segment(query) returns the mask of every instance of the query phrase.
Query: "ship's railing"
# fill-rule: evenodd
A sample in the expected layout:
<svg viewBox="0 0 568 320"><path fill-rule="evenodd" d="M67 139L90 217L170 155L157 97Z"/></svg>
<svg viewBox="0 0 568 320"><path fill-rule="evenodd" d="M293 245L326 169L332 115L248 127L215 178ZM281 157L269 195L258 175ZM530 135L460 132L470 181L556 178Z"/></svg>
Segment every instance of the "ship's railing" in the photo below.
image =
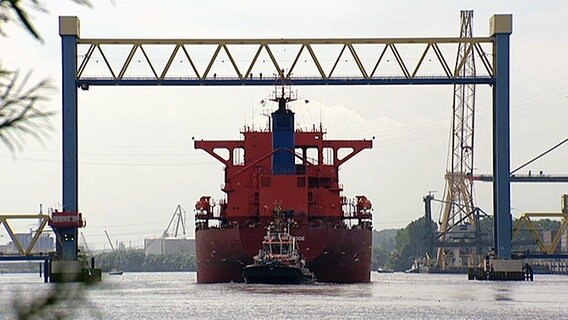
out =
<svg viewBox="0 0 568 320"><path fill-rule="evenodd" d="M370 201L364 196L358 196L354 199L347 199L346 197L342 197L341 199L343 214L343 219L346 220L354 219L361 220L370 220L372 217L372 206Z"/></svg>
<svg viewBox="0 0 568 320"><path fill-rule="evenodd" d="M223 218L226 205L226 200L220 199L217 203L213 198L206 196L208 197L203 197L197 202L195 210L195 216L196 220L207 220L212 219L219 220ZM205 203L202 202L205 201Z"/></svg>

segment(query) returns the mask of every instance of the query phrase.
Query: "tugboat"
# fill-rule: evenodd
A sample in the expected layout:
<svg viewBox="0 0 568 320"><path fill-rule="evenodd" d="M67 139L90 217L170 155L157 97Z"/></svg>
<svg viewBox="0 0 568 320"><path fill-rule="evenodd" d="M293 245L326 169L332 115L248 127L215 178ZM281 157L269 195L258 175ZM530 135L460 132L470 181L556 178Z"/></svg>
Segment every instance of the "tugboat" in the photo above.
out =
<svg viewBox="0 0 568 320"><path fill-rule="evenodd" d="M284 218L279 205L277 203L275 213L275 219L267 228L267 232L262 243L262 247L254 258L254 263L243 268L243 278L247 284L310 284L315 283L315 278L313 273L306 267L305 262L298 250L298 246L297 239L289 233L291 222L285 223Z"/></svg>

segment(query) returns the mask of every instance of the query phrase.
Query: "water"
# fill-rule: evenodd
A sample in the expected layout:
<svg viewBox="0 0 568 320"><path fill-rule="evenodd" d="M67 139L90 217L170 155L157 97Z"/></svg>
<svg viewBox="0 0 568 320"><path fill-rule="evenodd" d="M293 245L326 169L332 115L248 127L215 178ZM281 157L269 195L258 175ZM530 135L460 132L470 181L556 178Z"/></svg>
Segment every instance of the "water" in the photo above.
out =
<svg viewBox="0 0 568 320"><path fill-rule="evenodd" d="M468 281L466 275L405 274L401 273L385 274L372 273L372 283L351 285L329 284L303 285L248 285L239 283L225 284L196 284L196 273L126 273L121 276L106 276L103 282L87 291L85 300L64 310L76 310L71 319L294 319L402 319L548 319L568 319L568 276L536 275L535 282L488 282ZM13 319L13 299L25 301L42 295L50 289L50 285L42 283L38 275L26 274L0 274L0 319Z"/></svg>

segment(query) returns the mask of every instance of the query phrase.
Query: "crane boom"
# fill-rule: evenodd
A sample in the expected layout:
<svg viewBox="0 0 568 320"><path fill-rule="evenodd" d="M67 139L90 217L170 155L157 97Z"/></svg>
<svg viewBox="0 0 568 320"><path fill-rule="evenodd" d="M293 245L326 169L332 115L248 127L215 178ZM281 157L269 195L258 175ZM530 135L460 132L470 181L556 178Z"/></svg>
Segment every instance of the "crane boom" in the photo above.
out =
<svg viewBox="0 0 568 320"><path fill-rule="evenodd" d="M91 252L89 248L85 237L82 231L80 234L82 240L84 244L84 248L87 254L89 254Z"/></svg>
<svg viewBox="0 0 568 320"><path fill-rule="evenodd" d="M162 238L173 237L178 237L180 227L181 225L182 234L184 238L186 235L186 227L185 229L186 211L179 203L175 210L167 227L162 234Z"/></svg>
<svg viewBox="0 0 568 320"><path fill-rule="evenodd" d="M116 251L115 250L109 235L107 231L106 230L104 231L108 241L112 250L112 251Z"/></svg>

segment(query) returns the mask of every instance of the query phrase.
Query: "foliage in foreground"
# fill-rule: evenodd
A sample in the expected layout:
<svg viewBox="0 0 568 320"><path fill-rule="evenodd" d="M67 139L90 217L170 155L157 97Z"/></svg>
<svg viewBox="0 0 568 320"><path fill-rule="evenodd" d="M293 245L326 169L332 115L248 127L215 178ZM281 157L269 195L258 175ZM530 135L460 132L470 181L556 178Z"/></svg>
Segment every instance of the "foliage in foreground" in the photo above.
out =
<svg viewBox="0 0 568 320"><path fill-rule="evenodd" d="M45 93L53 88L49 80L44 80L28 87L31 72L21 79L18 72L14 72L4 69L0 62L0 141L13 152L17 149L21 150L25 136L31 136L40 141L51 128L49 119L54 113L42 110L41 103L47 100ZM84 297L84 284L60 284L52 286L48 292L30 300L17 297L13 300L13 313L17 319L63 319L72 317L74 310L88 302ZM3 29L6 24L18 24L36 39L42 41L40 34L35 28L29 15L30 10L46 13L47 9L42 0L0 0L0 36L6 36ZM91 6L89 0L71 0L81 5Z"/></svg>
<svg viewBox="0 0 568 320"><path fill-rule="evenodd" d="M72 318L78 310L88 310L94 318L101 318L101 315L97 311L96 307L92 306L85 296L86 288L94 284L72 283L64 284L52 284L47 292L34 297L16 297L13 301L13 313L16 318L21 320L44 319L67 319Z"/></svg>
<svg viewBox="0 0 568 320"><path fill-rule="evenodd" d="M31 136L41 142L44 135L53 128L48 120L55 113L51 111L44 111L37 105L47 100L45 93L54 89L48 80L41 81L30 87L26 86L32 73L29 73L20 81L18 72L11 72L4 70L0 67L0 139L13 153L16 149L21 150L23 145L24 136Z"/></svg>
<svg viewBox="0 0 568 320"><path fill-rule="evenodd" d="M6 36L2 29L3 25L11 23L20 25L31 35L37 40L43 41L39 33L34 26L29 14L30 11L36 11L42 13L48 13L48 9L43 0L0 0L0 35ZM91 2L88 0L70 0L80 5L91 7Z"/></svg>

